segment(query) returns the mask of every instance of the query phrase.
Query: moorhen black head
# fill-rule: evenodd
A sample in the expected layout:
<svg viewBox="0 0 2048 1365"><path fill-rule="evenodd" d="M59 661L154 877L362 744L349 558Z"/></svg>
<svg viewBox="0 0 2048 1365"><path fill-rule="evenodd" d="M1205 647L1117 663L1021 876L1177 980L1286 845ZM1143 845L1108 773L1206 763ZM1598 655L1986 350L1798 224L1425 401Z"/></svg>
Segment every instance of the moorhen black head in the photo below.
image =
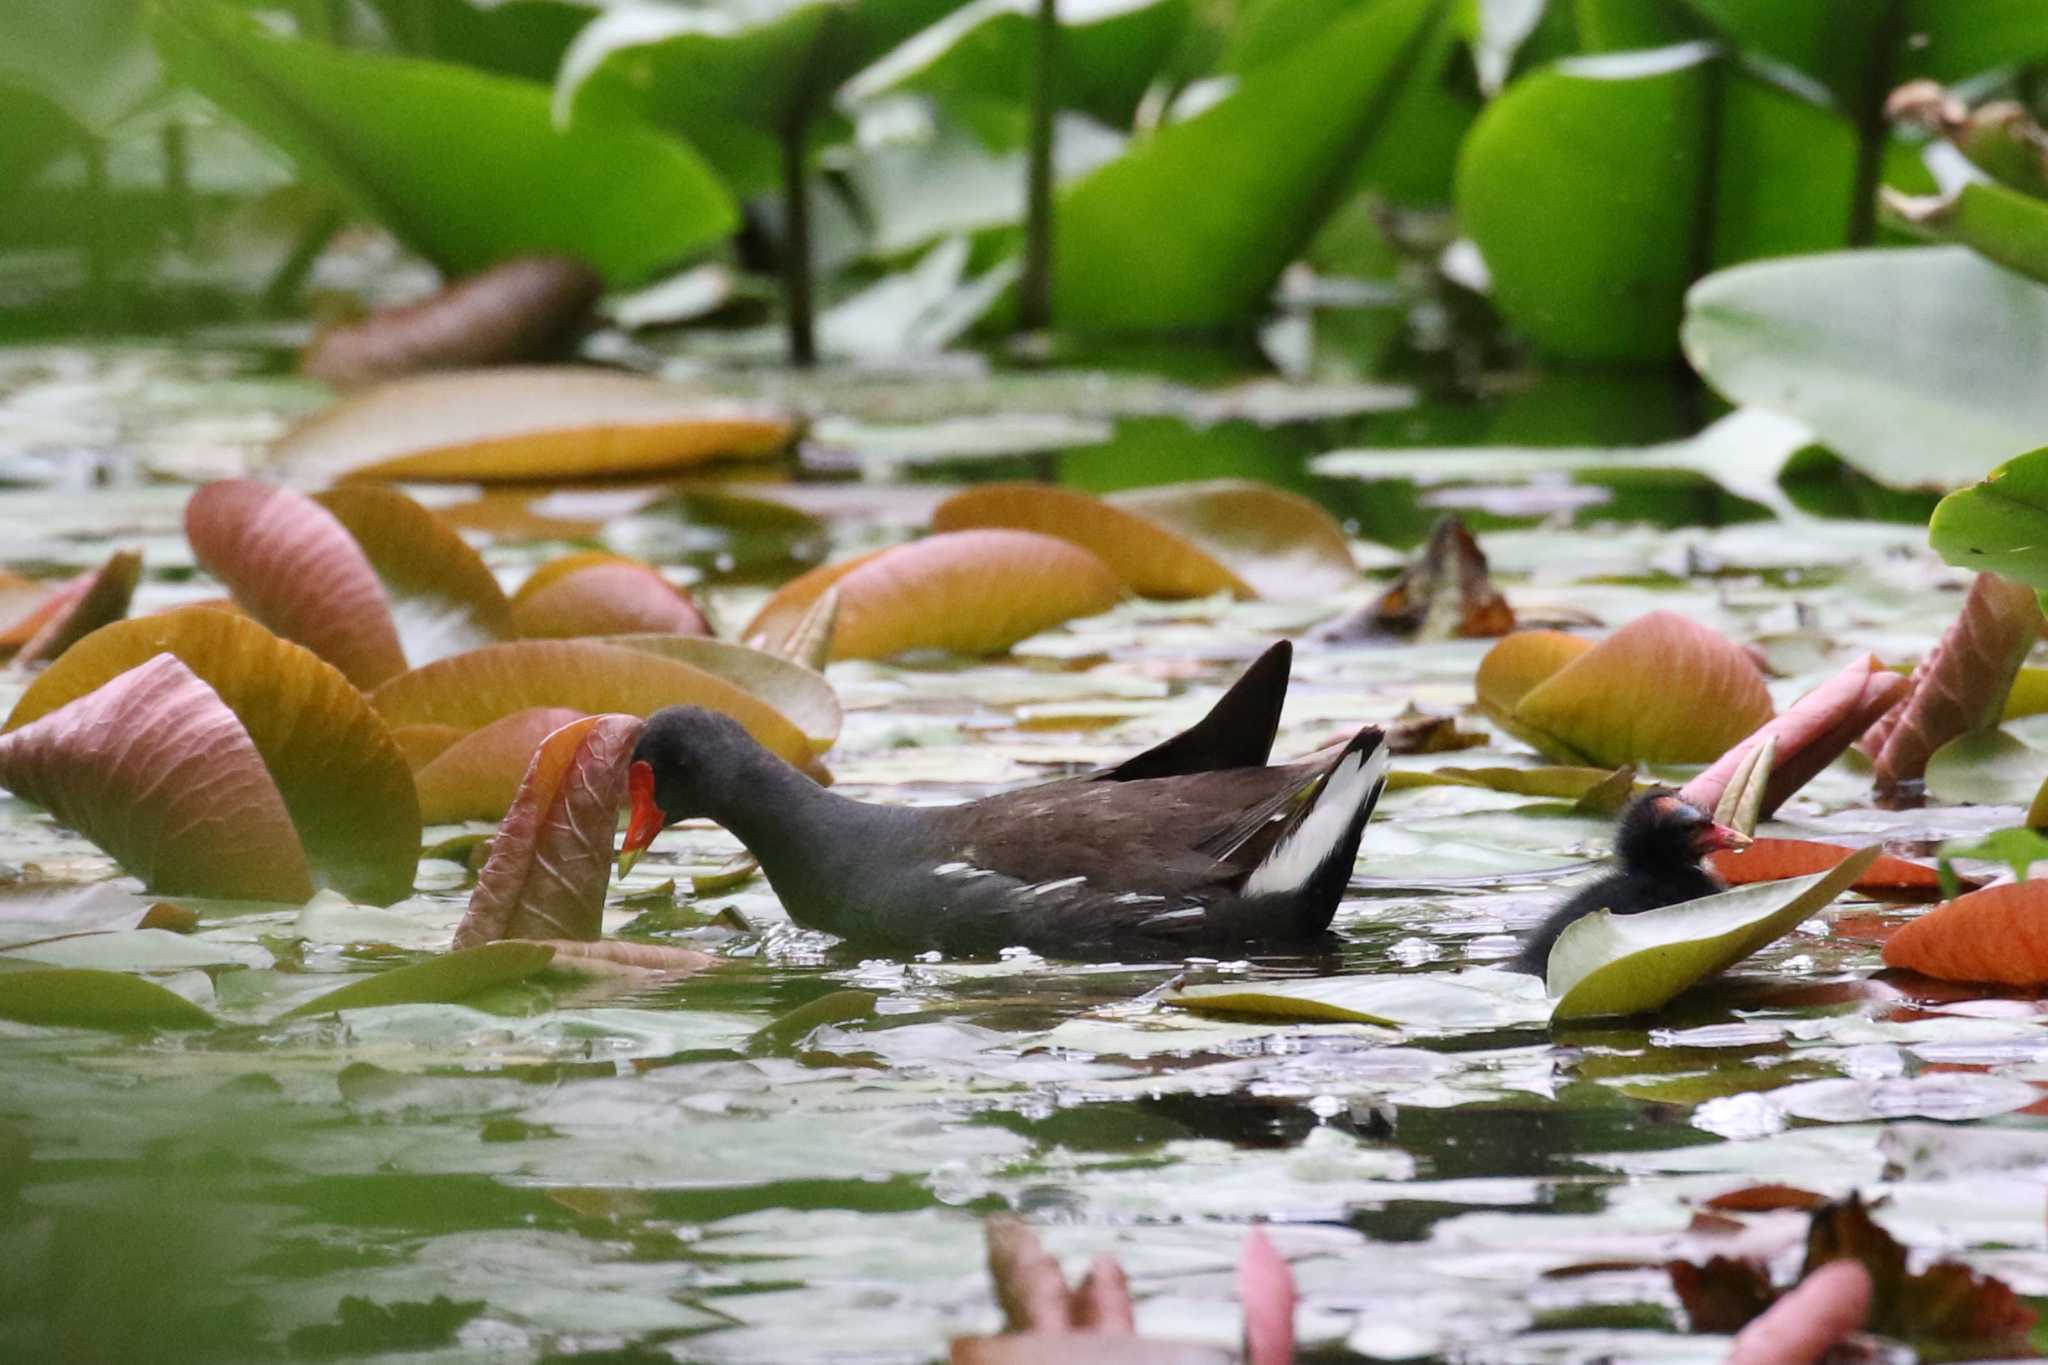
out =
<svg viewBox="0 0 2048 1365"><path fill-rule="evenodd" d="M1634 799L1623 811L1618 822L1615 849L1618 867L1576 892L1527 935L1518 954L1507 966L1513 970L1545 977L1550 949L1569 924L1602 908L1618 914L1638 913L1709 895L1726 888L1702 863L1713 851L1746 847L1750 838L1721 824L1668 789L1656 788Z"/></svg>
<svg viewBox="0 0 2048 1365"><path fill-rule="evenodd" d="M1268 650L1196 726L1115 767L954 806L913 808L863 803L826 790L759 745L729 716L695 707L670 707L651 716L634 752L629 784L634 807L621 857L635 857L667 823L705 815L734 833L754 853L787 912L799 923L889 951L983 954L1012 944L1066 957L1138 952L1180 954L1222 946L1308 941L1326 932L1350 876L1363 830L1383 787L1388 756L1378 728L1363 728L1348 742L1291 764L1266 766L1288 680L1292 649L1284 641Z"/></svg>

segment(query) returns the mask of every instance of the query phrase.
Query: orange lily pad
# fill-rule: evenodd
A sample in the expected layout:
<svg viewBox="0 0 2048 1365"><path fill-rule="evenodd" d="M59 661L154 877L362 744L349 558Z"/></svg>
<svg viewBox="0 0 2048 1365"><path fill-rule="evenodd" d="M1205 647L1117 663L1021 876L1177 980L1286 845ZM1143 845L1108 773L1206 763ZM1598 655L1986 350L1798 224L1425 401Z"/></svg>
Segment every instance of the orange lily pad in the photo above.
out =
<svg viewBox="0 0 2048 1365"><path fill-rule="evenodd" d="M161 654L0 737L0 785L45 808L112 855L151 892L299 903L314 894L306 856L285 803L247 730L216 692L171 654Z"/></svg>
<svg viewBox="0 0 2048 1365"><path fill-rule="evenodd" d="M1017 530L975 530L943 533L815 569L786 584L761 609L742 635L750 642L776 652L815 602L828 588L839 587L840 603L832 643L832 659L881 658L916 649L947 650L964 654L994 654L1031 635L1068 620L1106 611L1120 599L1123 585L1114 571L1094 554L1063 539Z"/></svg>
<svg viewBox="0 0 2048 1365"><path fill-rule="evenodd" d="M1819 841L1759 837L1743 850L1722 850L1711 855L1708 863L1715 873L1731 886L1806 876L1830 869L1857 851L1851 847ZM1939 894L1940 882L1936 868L1882 853L1850 888L1855 893L1876 899L1910 900L1931 899Z"/></svg>
<svg viewBox="0 0 2048 1365"><path fill-rule="evenodd" d="M428 825L501 818L510 807L535 753L548 736L582 717L582 713L567 708L539 707L515 712L452 741L414 771L423 822ZM409 732L428 727L404 727Z"/></svg>
<svg viewBox="0 0 2048 1365"><path fill-rule="evenodd" d="M594 940L600 937L604 894L609 883L618 813L625 797L627 764L644 723L635 716L608 714L581 718L552 732L536 751L495 838L465 915L454 936L454 948L461 949L508 938Z"/></svg>
<svg viewBox="0 0 2048 1365"><path fill-rule="evenodd" d="M1558 761L1612 767L1627 763L1705 763L1716 759L1770 719L1774 711L1759 669L1746 651L1710 630L1674 613L1659 611L1633 621L1597 645L1554 631L1521 632L1500 641L1481 663L1475 684L1480 707L1504 728Z"/></svg>
<svg viewBox="0 0 2048 1365"><path fill-rule="evenodd" d="M629 477L676 470L717 458L763 458L783 451L794 435L794 424L781 414L720 401L663 381L604 370L574 367L502 367L444 373L378 384L313 416L283 435L272 453L302 478L438 482L516 482Z"/></svg>
<svg viewBox="0 0 2048 1365"><path fill-rule="evenodd" d="M668 582L651 564L603 552L584 552L557 559L536 569L513 595L510 612L511 633L523 638L564 638L641 633L710 635L710 623L688 595Z"/></svg>
<svg viewBox="0 0 2048 1365"><path fill-rule="evenodd" d="M371 702L391 726L446 725L468 732L525 709L562 706L588 716L613 711L644 717L665 706L688 703L720 710L736 718L763 745L794 764L808 763L813 748L803 732L777 709L723 678L679 660L618 644L587 640L537 640L500 643L444 659L392 679L372 693Z"/></svg>
<svg viewBox="0 0 2048 1365"><path fill-rule="evenodd" d="M2029 986L2048 983L2048 882L2024 881L1973 891L1938 906L1898 929L1885 943L1883 957L1887 965L1943 980Z"/></svg>
<svg viewBox="0 0 2048 1365"><path fill-rule="evenodd" d="M1047 485L1023 483L983 485L953 495L935 509L931 526L938 532L1004 528L1055 536L1087 549L1112 568L1136 596L1167 599L1196 598L1227 591L1239 597L1313 597L1341 590L1356 581L1355 565L1343 530L1321 507L1297 495L1246 481L1222 480L1116 493L1106 498Z"/></svg>
<svg viewBox="0 0 2048 1365"><path fill-rule="evenodd" d="M16 663L26 664L52 659L93 630L125 616L140 577L141 557L136 551L118 551L99 567L66 581L43 595L33 608L0 633L0 654L12 649ZM12 580L32 589L24 580Z"/></svg>
<svg viewBox="0 0 2048 1365"><path fill-rule="evenodd" d="M198 490L187 503L184 519L187 537L202 567L226 585L251 615L282 637L303 645L333 664L356 686L366 690L406 670L406 661L382 585L359 545L335 516L303 494L245 479L217 481Z"/></svg>
<svg viewBox="0 0 2048 1365"><path fill-rule="evenodd" d="M368 903L387 904L410 894L419 848L420 822L411 772L386 726L357 689L333 666L242 616L204 608L189 608L116 622L87 636L38 676L20 698L0 734L28 725L162 653L173 654L218 694L247 731L289 810L316 885L328 885Z"/></svg>

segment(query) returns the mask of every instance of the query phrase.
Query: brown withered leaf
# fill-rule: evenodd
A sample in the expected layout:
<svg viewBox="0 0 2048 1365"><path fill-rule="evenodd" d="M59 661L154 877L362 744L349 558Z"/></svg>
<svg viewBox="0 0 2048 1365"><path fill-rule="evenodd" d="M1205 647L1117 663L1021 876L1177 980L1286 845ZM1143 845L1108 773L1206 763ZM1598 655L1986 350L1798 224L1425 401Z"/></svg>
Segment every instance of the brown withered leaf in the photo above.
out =
<svg viewBox="0 0 2048 1365"><path fill-rule="evenodd" d="M1953 1261L1940 1261L1915 1274L1906 1270L1906 1250L1872 1218L1859 1196L1854 1195L1816 1211L1809 1230L1805 1274L1832 1260L1851 1259L1860 1262L1871 1277L1874 1300L1870 1327L1878 1332L1916 1342L1995 1343L2031 1356L2024 1343L2037 1318L2004 1282Z"/></svg>
<svg viewBox="0 0 2048 1365"><path fill-rule="evenodd" d="M1814 1192L1782 1184L1762 1184L1727 1192L1704 1201L1706 1208L1727 1212L1762 1212L1789 1209L1811 1211L1827 1204L1826 1197Z"/></svg>
<svg viewBox="0 0 2048 1365"><path fill-rule="evenodd" d="M1714 1256L1702 1265L1676 1259L1666 1266L1672 1286L1686 1312L1692 1331L1703 1333L1733 1333L1764 1312L1777 1297L1765 1266L1749 1259Z"/></svg>
<svg viewBox="0 0 2048 1365"><path fill-rule="evenodd" d="M1367 607L1317 629L1312 638L1331 644L1390 639L1428 641L1455 638L1491 638L1508 634L1516 625L1515 613L1490 578L1487 559L1471 533L1458 517L1446 516L1438 521L1425 547L1388 590Z"/></svg>
<svg viewBox="0 0 2048 1365"><path fill-rule="evenodd" d="M377 312L361 320L325 328L310 343L301 362L304 372L342 389L429 371L546 360L564 353L584 324L603 289L603 279L582 261L560 256L540 255L512 259L451 285L418 302Z"/></svg>
<svg viewBox="0 0 2048 1365"><path fill-rule="evenodd" d="M1924 802L1923 780L1929 758L1945 743L1965 733L1997 724L2020 664L2040 634L2044 620L2033 588L1987 571L1975 579L1956 620L1913 673L1910 696L1872 727L1863 744L1874 759L1874 795L1878 804L1889 808L1916 807Z"/></svg>
<svg viewBox="0 0 2048 1365"><path fill-rule="evenodd" d="M1388 751L1395 755L1413 755L1452 752L1485 745L1490 741L1484 733L1460 729L1455 717L1427 714L1412 706L1386 727Z"/></svg>

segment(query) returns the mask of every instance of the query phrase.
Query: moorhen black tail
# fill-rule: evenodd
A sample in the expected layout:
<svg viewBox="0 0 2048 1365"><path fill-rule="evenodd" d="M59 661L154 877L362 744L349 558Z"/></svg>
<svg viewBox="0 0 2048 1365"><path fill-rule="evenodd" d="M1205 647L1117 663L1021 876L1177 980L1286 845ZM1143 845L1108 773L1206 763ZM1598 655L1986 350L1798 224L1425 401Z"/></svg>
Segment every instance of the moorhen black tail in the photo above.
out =
<svg viewBox="0 0 2048 1365"><path fill-rule="evenodd" d="M1383 789L1388 757L1380 730L1368 727L1342 746L1288 765L1266 766L1291 656L1284 644L1268 651L1195 727L1121 765L1078 777L948 807L906 808L862 803L825 790L755 743L733 719L698 707L671 707L652 716L636 748L630 781L635 806L624 853L635 854L669 821L707 815L733 832L754 853L793 920L890 951L980 954L1015 945L1058 956L1188 952L1234 945L1300 942L1326 932L1349 879L1364 828Z"/></svg>
<svg viewBox="0 0 2048 1365"><path fill-rule="evenodd" d="M1710 895L1726 888L1702 863L1711 852L1748 845L1749 837L1718 823L1668 789L1656 788L1637 797L1624 810L1617 824L1616 846L1617 868L1577 891L1525 936L1519 952L1506 966L1512 970L1545 977L1551 949L1567 927L1580 918L1603 909L1619 914L1639 913Z"/></svg>

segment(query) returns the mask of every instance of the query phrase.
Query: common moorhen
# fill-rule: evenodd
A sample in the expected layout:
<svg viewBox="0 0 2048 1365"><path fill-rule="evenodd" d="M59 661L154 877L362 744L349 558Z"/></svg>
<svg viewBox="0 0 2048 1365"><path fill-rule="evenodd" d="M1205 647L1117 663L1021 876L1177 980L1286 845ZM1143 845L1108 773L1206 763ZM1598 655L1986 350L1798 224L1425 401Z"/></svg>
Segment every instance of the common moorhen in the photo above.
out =
<svg viewBox="0 0 2048 1365"><path fill-rule="evenodd" d="M868 804L829 792L759 745L730 717L693 706L668 707L650 718L634 751L629 784L634 807L621 858L635 857L668 822L706 815L734 833L754 853L786 910L799 923L886 950L982 954L1013 944L1064 957L1140 952L1177 954L1233 944L1302 942L1326 931L1349 878L1365 825L1384 786L1388 754L1377 727L1293 764L1266 767L1288 681L1292 648L1283 641L1267 651L1196 726L1114 767L956 806L915 808Z"/></svg>
<svg viewBox="0 0 2048 1365"><path fill-rule="evenodd" d="M1719 823L1669 790L1658 787L1637 797L1623 810L1617 826L1616 851L1619 867L1576 892L1527 935L1517 955L1507 968L1544 977L1552 945L1569 925L1588 914L1604 909L1619 914L1638 913L1713 894L1727 888L1702 862L1716 850L1746 847L1750 838Z"/></svg>

